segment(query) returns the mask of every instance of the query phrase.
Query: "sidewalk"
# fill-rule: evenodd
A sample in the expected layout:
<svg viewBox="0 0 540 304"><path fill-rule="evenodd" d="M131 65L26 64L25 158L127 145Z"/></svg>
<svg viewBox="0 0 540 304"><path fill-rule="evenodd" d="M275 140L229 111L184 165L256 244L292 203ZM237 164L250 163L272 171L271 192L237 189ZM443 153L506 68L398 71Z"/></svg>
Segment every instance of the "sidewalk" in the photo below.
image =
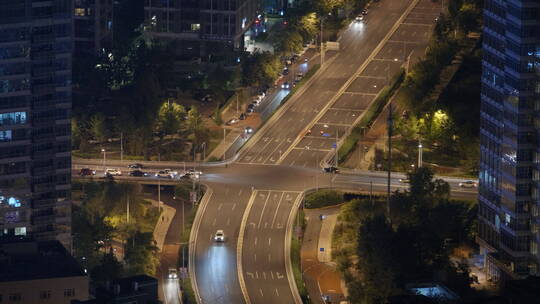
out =
<svg viewBox="0 0 540 304"><path fill-rule="evenodd" d="M156 241L156 245L161 252L164 246L165 238L169 229L169 227L173 219L176 212L176 209L167 205L162 202L161 206L163 210L153 232L154 240ZM158 202L159 201L145 198L145 200L150 201L154 205L158 206Z"/></svg>
<svg viewBox="0 0 540 304"><path fill-rule="evenodd" d="M331 244L333 228L336 223L339 207L331 207L333 208L315 209L305 209L306 220L307 226L304 235L301 251L301 263L304 281L312 302L318 304L325 304L323 298L327 300L327 303L338 303L345 299L346 292L343 287L341 276L331 259ZM324 219L320 219L320 215L324 215Z"/></svg>

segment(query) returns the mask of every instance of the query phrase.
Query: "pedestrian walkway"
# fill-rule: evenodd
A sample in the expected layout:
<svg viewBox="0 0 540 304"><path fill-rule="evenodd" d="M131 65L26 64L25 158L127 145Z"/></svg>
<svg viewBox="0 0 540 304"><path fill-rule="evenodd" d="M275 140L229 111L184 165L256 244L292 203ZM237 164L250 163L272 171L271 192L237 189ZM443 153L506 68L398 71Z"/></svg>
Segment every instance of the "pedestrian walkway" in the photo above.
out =
<svg viewBox="0 0 540 304"><path fill-rule="evenodd" d="M159 218L154 230L153 235L155 242L156 240L156 245L161 252L163 249L163 247L168 230L176 212L176 209L167 205L166 206L162 201L161 205L162 211ZM158 206L158 201L150 199L144 199L151 202L153 206Z"/></svg>
<svg viewBox="0 0 540 304"><path fill-rule="evenodd" d="M305 209L306 221L306 228L303 239L301 251L301 262L303 278L311 300L314 304L337 303L345 299L346 295L342 282L341 275L331 260L331 246L333 227L335 226L340 207L332 207L321 209Z"/></svg>

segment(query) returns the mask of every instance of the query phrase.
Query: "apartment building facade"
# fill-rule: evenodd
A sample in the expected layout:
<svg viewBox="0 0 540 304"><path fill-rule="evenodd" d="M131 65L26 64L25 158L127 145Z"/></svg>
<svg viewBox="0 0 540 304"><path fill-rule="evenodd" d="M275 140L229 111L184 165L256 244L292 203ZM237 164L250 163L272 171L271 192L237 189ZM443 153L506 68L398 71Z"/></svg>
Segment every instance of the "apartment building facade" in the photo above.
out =
<svg viewBox="0 0 540 304"><path fill-rule="evenodd" d="M540 28L540 2L533 0L485 0L484 13L482 90L481 97L481 148L479 182L479 234L477 240L485 257L485 269L489 279L496 281L539 274L540 212L540 108L539 92Z"/></svg>
<svg viewBox="0 0 540 304"><path fill-rule="evenodd" d="M170 39L177 42L178 55L188 58L195 57L203 57L213 52L219 53L228 50L242 50L244 46L244 34L260 12L262 4L262 0L145 0L145 28L152 36L165 39Z"/></svg>
<svg viewBox="0 0 540 304"><path fill-rule="evenodd" d="M77 57L88 53L95 54L102 52L106 52L112 50L113 32L113 11L114 9L113 0L74 0L74 41L75 47L74 51Z"/></svg>
<svg viewBox="0 0 540 304"><path fill-rule="evenodd" d="M70 121L71 111L71 72L73 43L72 34L73 0L0 0L0 239L17 239L30 237L39 240L60 240L68 249L71 242L71 205L70 201L71 165Z"/></svg>

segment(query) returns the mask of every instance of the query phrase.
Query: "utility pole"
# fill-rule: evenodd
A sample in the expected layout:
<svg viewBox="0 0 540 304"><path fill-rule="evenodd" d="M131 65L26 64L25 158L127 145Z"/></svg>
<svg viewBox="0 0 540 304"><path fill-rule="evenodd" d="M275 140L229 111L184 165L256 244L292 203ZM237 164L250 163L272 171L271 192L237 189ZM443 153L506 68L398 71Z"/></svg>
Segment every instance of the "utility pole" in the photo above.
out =
<svg viewBox="0 0 540 304"><path fill-rule="evenodd" d="M129 225L129 220L130 220L129 216L129 212L130 206L129 196L127 196L127 208L126 212L127 222Z"/></svg>
<svg viewBox="0 0 540 304"><path fill-rule="evenodd" d="M336 133L335 150L335 166L337 169L338 165L338 157L339 159L338 150L338 131L336 128Z"/></svg>
<svg viewBox="0 0 540 304"><path fill-rule="evenodd" d="M158 209L161 213L161 204L160 193L161 189L160 182L160 178L158 175Z"/></svg>
<svg viewBox="0 0 540 304"><path fill-rule="evenodd" d="M324 53L323 36L323 23L324 21L322 15L320 19L321 27L320 40L320 44L321 52L320 50L321 64L321 68L323 67L324 63Z"/></svg>
<svg viewBox="0 0 540 304"><path fill-rule="evenodd" d="M389 103L388 112L387 126L388 132L388 160L387 183L387 214L389 221L390 219L390 202L391 184L391 180L392 158L392 133L393 129L392 108L392 104L391 102Z"/></svg>
<svg viewBox="0 0 540 304"><path fill-rule="evenodd" d="M123 132L121 132L120 142L121 148L120 146L121 150L121 155L120 153L121 158L121 162L123 162Z"/></svg>

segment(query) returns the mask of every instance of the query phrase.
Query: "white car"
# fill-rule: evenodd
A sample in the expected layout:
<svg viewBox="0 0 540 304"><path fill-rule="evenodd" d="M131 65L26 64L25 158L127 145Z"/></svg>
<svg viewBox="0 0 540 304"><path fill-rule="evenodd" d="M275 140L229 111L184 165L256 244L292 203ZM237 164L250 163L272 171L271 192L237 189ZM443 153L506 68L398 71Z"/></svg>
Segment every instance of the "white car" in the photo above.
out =
<svg viewBox="0 0 540 304"><path fill-rule="evenodd" d="M122 174L122 172L120 170L112 168L107 168L104 173L104 175L109 176L121 176Z"/></svg>
<svg viewBox="0 0 540 304"><path fill-rule="evenodd" d="M467 181L461 182L457 185L459 185L459 187L466 188L475 188L477 187L477 183L475 181L469 180Z"/></svg>
<svg viewBox="0 0 540 304"><path fill-rule="evenodd" d="M252 134L253 132L253 128L251 127L246 127L244 130L245 133L248 134Z"/></svg>
<svg viewBox="0 0 540 304"><path fill-rule="evenodd" d="M176 268L169 268L168 271L168 278L171 279L177 279L178 277L178 272Z"/></svg>
<svg viewBox="0 0 540 304"><path fill-rule="evenodd" d="M217 242L224 242L225 240L225 236L223 230L217 230L215 234L214 239Z"/></svg>
<svg viewBox="0 0 540 304"><path fill-rule="evenodd" d="M155 175L156 177L161 178L172 178L173 176L172 174L165 170L162 170L158 171Z"/></svg>
<svg viewBox="0 0 540 304"><path fill-rule="evenodd" d="M364 16L362 15L360 15L356 17L355 20L357 22L362 22L364 20Z"/></svg>

